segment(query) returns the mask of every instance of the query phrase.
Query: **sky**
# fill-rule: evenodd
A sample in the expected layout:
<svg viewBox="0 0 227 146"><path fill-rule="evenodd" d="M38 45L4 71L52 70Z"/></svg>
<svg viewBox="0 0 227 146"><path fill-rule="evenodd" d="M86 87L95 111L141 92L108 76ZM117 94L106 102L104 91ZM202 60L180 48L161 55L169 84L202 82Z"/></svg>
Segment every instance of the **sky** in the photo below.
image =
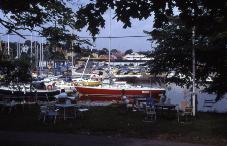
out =
<svg viewBox="0 0 227 146"><path fill-rule="evenodd" d="M112 37L131 36L143 36L147 35L143 33L144 30L149 31L153 30L152 29L153 23L153 17L150 17L146 20L138 21L140 20L132 19L132 23L131 28L128 28L124 29L123 27L123 23L119 22L118 23L116 19L111 19L111 28L110 27L110 13L108 12L104 14L104 17L106 21L105 26L105 28L101 29L100 34L97 35L97 37L108 37L110 29L111 29L111 34ZM148 40L147 42L148 37L143 37L139 38L115 38L111 39L111 47L109 44L109 39L107 38L97 38L95 42L94 42L96 50L97 49L108 48L122 50L120 51L125 51L129 49L132 49L136 51L146 51L151 50L151 44ZM91 35L86 31L86 27L80 32L75 32L81 37L91 37ZM10 36L10 41L17 41L22 42L25 40L24 39L17 36ZM4 28L0 27L0 31L1 33L5 33L6 32ZM1 36L1 39L6 40L7 40L7 36ZM28 32L21 32L21 33L30 35L31 33L27 31ZM112 18L114 15L112 10L111 15ZM0 17L3 17L1 13L0 12ZM27 37L28 40L31 37ZM35 38L32 39L35 40Z"/></svg>
<svg viewBox="0 0 227 146"><path fill-rule="evenodd" d="M153 28L153 16L150 17L146 20L138 21L140 20L132 19L132 24L130 28L123 29L123 23L119 22L118 23L116 19L111 19L111 29L110 28L110 11L107 11L104 15L104 19L106 20L105 24L105 28L100 31L100 34L97 35L97 37L108 37L109 35L109 31L111 30L111 36L113 37L126 36L142 36L147 35L142 32L145 30L150 32ZM132 49L136 51L146 51L151 50L151 44L148 40L147 42L148 37L145 37L141 38L123 38L111 39L111 47L109 44L109 39L104 39L102 38L96 39L95 43L94 43L97 49L107 48L116 49L123 51L125 51L129 49ZM78 32L79 36L84 37L90 36L88 31L86 32L86 28L81 31L83 32ZM90 0L78 0L77 3L78 4L84 5L90 2ZM112 9L111 14L111 18L115 17L114 16L114 12Z"/></svg>
<svg viewBox="0 0 227 146"><path fill-rule="evenodd" d="M123 23L121 22L117 22L117 19L111 20L111 36L113 37L126 36L146 36L143 31L145 30L150 32L153 28L153 19L154 18L150 17L146 20L144 20L140 21L135 19L132 20L132 24L131 28L128 28L124 29L123 27ZM151 50L151 44L148 40L147 42L148 37L143 37L139 38L112 38L111 41L111 49L116 49L124 51L130 49L132 49L136 51L144 51ZM96 36L98 37L107 37L109 36L110 26L109 14L105 14L104 17L106 21L105 28L100 30L100 34ZM97 48L109 48L109 39L107 38L97 38L95 42L96 49ZM84 37L89 36L89 32L86 32L86 29L83 29L82 32L79 32L79 36Z"/></svg>

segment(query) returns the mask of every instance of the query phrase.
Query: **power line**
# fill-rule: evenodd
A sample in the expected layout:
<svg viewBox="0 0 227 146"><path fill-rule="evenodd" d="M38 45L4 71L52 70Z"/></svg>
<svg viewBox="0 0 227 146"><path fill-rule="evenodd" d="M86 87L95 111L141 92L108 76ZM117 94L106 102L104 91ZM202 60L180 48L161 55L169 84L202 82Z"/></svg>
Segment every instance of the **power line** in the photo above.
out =
<svg viewBox="0 0 227 146"><path fill-rule="evenodd" d="M96 38L107 39L111 39L109 38L113 39L128 38L146 38L151 36L148 35L131 35L127 36L99 36L95 37L89 36L79 36L79 38L90 39ZM1 34L2 34L2 36L10 35L14 35L14 36L18 34L13 34L0 33ZM45 36L37 35L33 35L33 37L43 37ZM21 36L27 36L28 37L32 35L26 34Z"/></svg>
<svg viewBox="0 0 227 146"><path fill-rule="evenodd" d="M2 34L2 36L7 36L8 35L13 36L17 36L19 35L14 33L12 34L13 33L8 34L6 33L2 33L0 31L0 34ZM20 36L31 37L29 36L38 37L43 37L45 36L38 35L34 35L24 34L26 35L22 35Z"/></svg>
<svg viewBox="0 0 227 146"><path fill-rule="evenodd" d="M106 39L104 38L108 39L112 38L110 39L115 38L117 38L115 39L120 38L140 38L144 37L142 38L147 37L151 37L147 35L135 36L131 35L133 36L105 36L93 37L96 38L102 38ZM82 37L84 36L80 37L81 38L94 38L92 37Z"/></svg>

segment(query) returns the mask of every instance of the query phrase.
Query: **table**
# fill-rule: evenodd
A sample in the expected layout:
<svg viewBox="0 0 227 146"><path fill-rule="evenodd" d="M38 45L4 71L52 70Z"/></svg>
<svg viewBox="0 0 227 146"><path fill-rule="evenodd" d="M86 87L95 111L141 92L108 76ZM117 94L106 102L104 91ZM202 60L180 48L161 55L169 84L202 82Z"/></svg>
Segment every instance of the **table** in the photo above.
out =
<svg viewBox="0 0 227 146"><path fill-rule="evenodd" d="M67 96L66 99L76 100L75 99L77 98L74 96ZM57 99L58 99L58 95L53 96Z"/></svg>
<svg viewBox="0 0 227 146"><path fill-rule="evenodd" d="M160 109L161 111L161 115L163 115L163 111L165 110L170 111L171 110L175 110L176 105L172 104L156 103L155 105L155 109Z"/></svg>
<svg viewBox="0 0 227 146"><path fill-rule="evenodd" d="M175 109L176 105L172 104L156 103L158 104L155 104L155 107L163 110L164 109L172 110Z"/></svg>
<svg viewBox="0 0 227 146"><path fill-rule="evenodd" d="M61 109L63 109L63 116L64 120L67 118L75 118L76 114L76 112L74 112L74 117L72 116L67 116L66 118L66 110L72 108L76 108L79 106L75 104L55 104L55 107Z"/></svg>
<svg viewBox="0 0 227 146"><path fill-rule="evenodd" d="M8 101L8 102L13 100L19 102L21 102L25 101L25 97L23 96L11 96L7 97L8 96L2 98L3 101Z"/></svg>
<svg viewBox="0 0 227 146"><path fill-rule="evenodd" d="M74 100L77 98L74 96L67 96L66 98L62 98L65 99L68 100L66 99ZM55 95L54 98L58 99L58 95Z"/></svg>
<svg viewBox="0 0 227 146"><path fill-rule="evenodd" d="M7 97L3 97L2 99L3 101L1 102L5 104L3 105L8 105L12 103L12 101L15 107L18 105L22 105L22 109L24 110L24 108L26 101L24 96L5 96Z"/></svg>

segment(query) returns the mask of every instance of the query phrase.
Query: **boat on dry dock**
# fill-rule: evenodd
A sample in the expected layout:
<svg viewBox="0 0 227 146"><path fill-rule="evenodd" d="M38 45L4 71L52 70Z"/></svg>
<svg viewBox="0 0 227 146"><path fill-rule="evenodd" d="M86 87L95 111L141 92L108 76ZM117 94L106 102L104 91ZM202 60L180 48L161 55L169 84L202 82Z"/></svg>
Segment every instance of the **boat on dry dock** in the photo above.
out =
<svg viewBox="0 0 227 146"><path fill-rule="evenodd" d="M58 90L51 90L41 89L37 89L32 86L28 85L22 85L14 86L8 85L10 86L0 86L0 94L3 95L8 95L21 96L25 95L26 96L47 96L45 95L52 96L60 93L60 91Z"/></svg>
<svg viewBox="0 0 227 146"><path fill-rule="evenodd" d="M145 97L151 96L155 98L158 102L160 98L160 95L166 90L163 88L155 87L151 87L133 86L132 85L125 83L117 83L117 82L113 84L103 84L99 86L94 87L86 86L76 86L76 90L78 91L80 98L81 99L86 99L99 101L98 100L106 101L115 100L121 100L122 96L127 96L128 98Z"/></svg>

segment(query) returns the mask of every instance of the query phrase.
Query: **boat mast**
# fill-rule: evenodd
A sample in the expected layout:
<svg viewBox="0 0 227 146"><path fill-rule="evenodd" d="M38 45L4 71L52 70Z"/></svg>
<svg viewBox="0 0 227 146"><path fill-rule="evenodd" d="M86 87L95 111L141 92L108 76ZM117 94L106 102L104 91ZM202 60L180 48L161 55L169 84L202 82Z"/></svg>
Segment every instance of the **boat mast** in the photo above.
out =
<svg viewBox="0 0 227 146"><path fill-rule="evenodd" d="M30 52L30 57L31 61L30 61L32 64L32 51L33 43L32 45L33 37L33 33L31 31L30 44L30 49L31 47Z"/></svg>
<svg viewBox="0 0 227 146"><path fill-rule="evenodd" d="M72 52L71 53L72 57L71 55L72 60L71 61L72 65L72 69L74 65L74 58L73 45L74 44L73 39L71 43L72 47L71 45Z"/></svg>
<svg viewBox="0 0 227 146"><path fill-rule="evenodd" d="M44 50L43 45L44 41L43 40L43 36L42 38L41 42L42 40L41 47L41 55L42 67L42 72L43 70L43 66L44 58L43 54L44 56L43 51L44 51L43 48Z"/></svg>
<svg viewBox="0 0 227 146"><path fill-rule="evenodd" d="M21 54L21 40L19 36L18 50L18 60L20 58Z"/></svg>
<svg viewBox="0 0 227 146"><path fill-rule="evenodd" d="M14 58L19 59L19 39L16 43L16 57Z"/></svg>
<svg viewBox="0 0 227 146"><path fill-rule="evenodd" d="M37 59L38 61L37 56L37 34L35 33L34 43L35 47L34 45L35 53L35 58L34 56L35 60L35 67L37 70Z"/></svg>
<svg viewBox="0 0 227 146"><path fill-rule="evenodd" d="M74 36L74 30L72 28L72 36L71 49L72 49L71 56L72 60L71 61L72 65L72 69L73 71L74 61L74 52L73 51L74 39L73 34Z"/></svg>
<svg viewBox="0 0 227 146"><path fill-rule="evenodd" d="M39 52L38 50L39 54L38 53L39 56L39 76L41 73L41 43L43 42L40 42L39 45Z"/></svg>
<svg viewBox="0 0 227 146"><path fill-rule="evenodd" d="M109 58L109 64L108 62L109 71L109 83L110 85L112 81L111 80L111 68L110 64L111 52L110 54L112 44L111 43L111 37L112 35L111 28L112 30L111 26L112 28L111 18L112 20L111 15L111 8L110 6L109 15L109 26L110 24L109 29L109 56L108 54Z"/></svg>
<svg viewBox="0 0 227 146"><path fill-rule="evenodd" d="M84 75L85 71L87 67L88 62L89 62L91 54L90 56L89 54L89 56L85 64L85 65L84 69L80 78L82 79ZM94 48L94 39L92 43L91 51L91 53Z"/></svg>
<svg viewBox="0 0 227 146"><path fill-rule="evenodd" d="M1 35L0 36L0 51L2 51L2 46Z"/></svg>
<svg viewBox="0 0 227 146"><path fill-rule="evenodd" d="M7 36L7 50L8 48L7 54L10 55L10 48L9 37L9 33Z"/></svg>
<svg viewBox="0 0 227 146"><path fill-rule="evenodd" d="M39 61L39 65L40 73L43 74L42 69L43 71L43 39L41 35L40 51L39 54L40 52L39 56L40 55Z"/></svg>

